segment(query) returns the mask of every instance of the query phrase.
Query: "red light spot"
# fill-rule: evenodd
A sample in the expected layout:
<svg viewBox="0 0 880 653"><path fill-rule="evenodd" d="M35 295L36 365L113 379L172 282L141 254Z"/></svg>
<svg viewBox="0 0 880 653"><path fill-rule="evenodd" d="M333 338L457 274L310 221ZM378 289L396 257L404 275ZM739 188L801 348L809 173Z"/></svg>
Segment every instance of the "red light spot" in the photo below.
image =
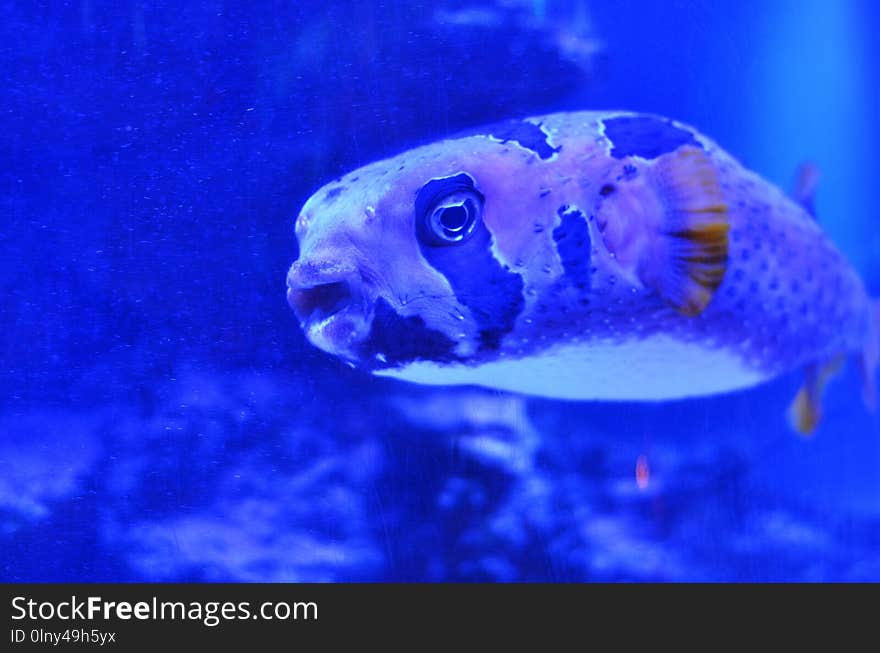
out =
<svg viewBox="0 0 880 653"><path fill-rule="evenodd" d="M648 486L650 478L650 470L647 458L644 454L638 456L636 463L635 474L637 486L641 490L645 490Z"/></svg>

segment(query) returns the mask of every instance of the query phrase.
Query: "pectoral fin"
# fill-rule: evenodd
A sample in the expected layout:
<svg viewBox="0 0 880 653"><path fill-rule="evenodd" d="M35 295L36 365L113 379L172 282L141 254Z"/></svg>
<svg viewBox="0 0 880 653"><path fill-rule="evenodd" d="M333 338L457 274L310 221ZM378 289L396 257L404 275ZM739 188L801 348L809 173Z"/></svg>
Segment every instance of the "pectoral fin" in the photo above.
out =
<svg viewBox="0 0 880 653"><path fill-rule="evenodd" d="M707 154L697 147L685 146L657 160L658 191L665 210L660 231L656 259L646 262L646 284L652 286L667 301L684 314L694 316L702 312L723 280L728 261L728 233L730 225L728 210L714 164Z"/></svg>

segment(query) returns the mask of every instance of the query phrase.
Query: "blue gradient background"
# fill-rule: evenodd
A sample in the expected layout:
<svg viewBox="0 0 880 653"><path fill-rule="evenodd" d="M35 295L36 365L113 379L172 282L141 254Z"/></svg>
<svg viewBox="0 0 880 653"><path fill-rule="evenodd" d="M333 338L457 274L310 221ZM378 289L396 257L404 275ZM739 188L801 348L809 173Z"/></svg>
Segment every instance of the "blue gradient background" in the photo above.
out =
<svg viewBox="0 0 880 653"><path fill-rule="evenodd" d="M880 580L880 426L862 407L853 365L828 389L825 422L812 440L797 437L786 427L784 411L800 380L798 374L734 395L656 405L573 403L517 399L484 392L430 390L366 378L306 346L283 299L284 273L296 254L291 219L314 188L351 168L468 125L549 110L623 108L665 114L695 125L753 169L787 189L797 163L813 160L823 172L816 203L819 219L876 294L880 294L880 230L876 223L880 98L880 8L867 0L742 2L535 2L523 10L537 21L552 15L574 23L588 16L597 51L591 67L574 66L553 45L560 22L527 34L510 22L469 33L443 31L430 20L433 11L468 3L117 2L86 0L66 2L0 2L0 77L4 90L0 139L0 232L3 329L0 344L0 581L262 580ZM639 491L633 474L640 455L651 464L649 487Z"/></svg>

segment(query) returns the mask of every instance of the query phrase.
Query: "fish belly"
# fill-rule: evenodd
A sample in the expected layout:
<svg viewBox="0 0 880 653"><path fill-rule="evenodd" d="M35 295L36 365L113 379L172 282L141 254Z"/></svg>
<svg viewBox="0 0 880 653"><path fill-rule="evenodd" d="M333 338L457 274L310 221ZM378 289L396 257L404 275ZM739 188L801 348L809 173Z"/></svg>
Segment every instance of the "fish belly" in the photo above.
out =
<svg viewBox="0 0 880 653"><path fill-rule="evenodd" d="M478 366L456 365L441 365L425 361L418 361L404 368L381 370L378 374L412 382L431 385L475 385L541 397L576 400L635 401L663 400L717 394L752 386L768 379L769 373L751 367L734 352L726 349L702 346L699 342L684 342L662 334L638 340L562 345L524 358L495 360Z"/></svg>

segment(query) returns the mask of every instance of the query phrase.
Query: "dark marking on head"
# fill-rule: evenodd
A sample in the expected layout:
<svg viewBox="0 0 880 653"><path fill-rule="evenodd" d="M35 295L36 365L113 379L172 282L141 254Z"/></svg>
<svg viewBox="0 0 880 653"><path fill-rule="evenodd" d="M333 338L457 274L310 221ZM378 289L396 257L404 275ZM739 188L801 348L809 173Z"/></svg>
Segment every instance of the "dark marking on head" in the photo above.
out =
<svg viewBox="0 0 880 653"><path fill-rule="evenodd" d="M579 289L589 289L591 275L590 262L591 241L586 218L582 212L563 204L558 210L561 222L553 231L553 236L566 278Z"/></svg>
<svg viewBox="0 0 880 653"><path fill-rule="evenodd" d="M362 343L360 353L367 366L373 369L384 367L393 367L417 360L428 360L442 362L450 362L458 358L454 352L455 342L440 331L428 328L420 316L401 317L382 297L376 301L374 316L369 337ZM385 359L381 361L375 357L380 354Z"/></svg>
<svg viewBox="0 0 880 653"><path fill-rule="evenodd" d="M492 236L482 221L468 240L454 247L434 247L420 242L421 252L431 266L444 275L449 282L459 302L469 308L477 322L483 348L497 349L503 336L512 330L516 319L524 307L523 282L519 274L512 272L496 260L491 250Z"/></svg>
<svg viewBox="0 0 880 653"><path fill-rule="evenodd" d="M459 138L477 135L490 136L504 143L515 142L521 147L532 151L541 159L548 159L561 150L561 146L553 148L548 141L548 135L542 130L540 125L523 120L507 120L458 133L452 138Z"/></svg>
<svg viewBox="0 0 880 653"><path fill-rule="evenodd" d="M629 156L639 156L646 159L653 159L676 150L683 145L690 145L703 148L695 139L692 132L674 125L671 120L652 116L622 116L603 120L605 137L613 144L611 155L619 159Z"/></svg>

